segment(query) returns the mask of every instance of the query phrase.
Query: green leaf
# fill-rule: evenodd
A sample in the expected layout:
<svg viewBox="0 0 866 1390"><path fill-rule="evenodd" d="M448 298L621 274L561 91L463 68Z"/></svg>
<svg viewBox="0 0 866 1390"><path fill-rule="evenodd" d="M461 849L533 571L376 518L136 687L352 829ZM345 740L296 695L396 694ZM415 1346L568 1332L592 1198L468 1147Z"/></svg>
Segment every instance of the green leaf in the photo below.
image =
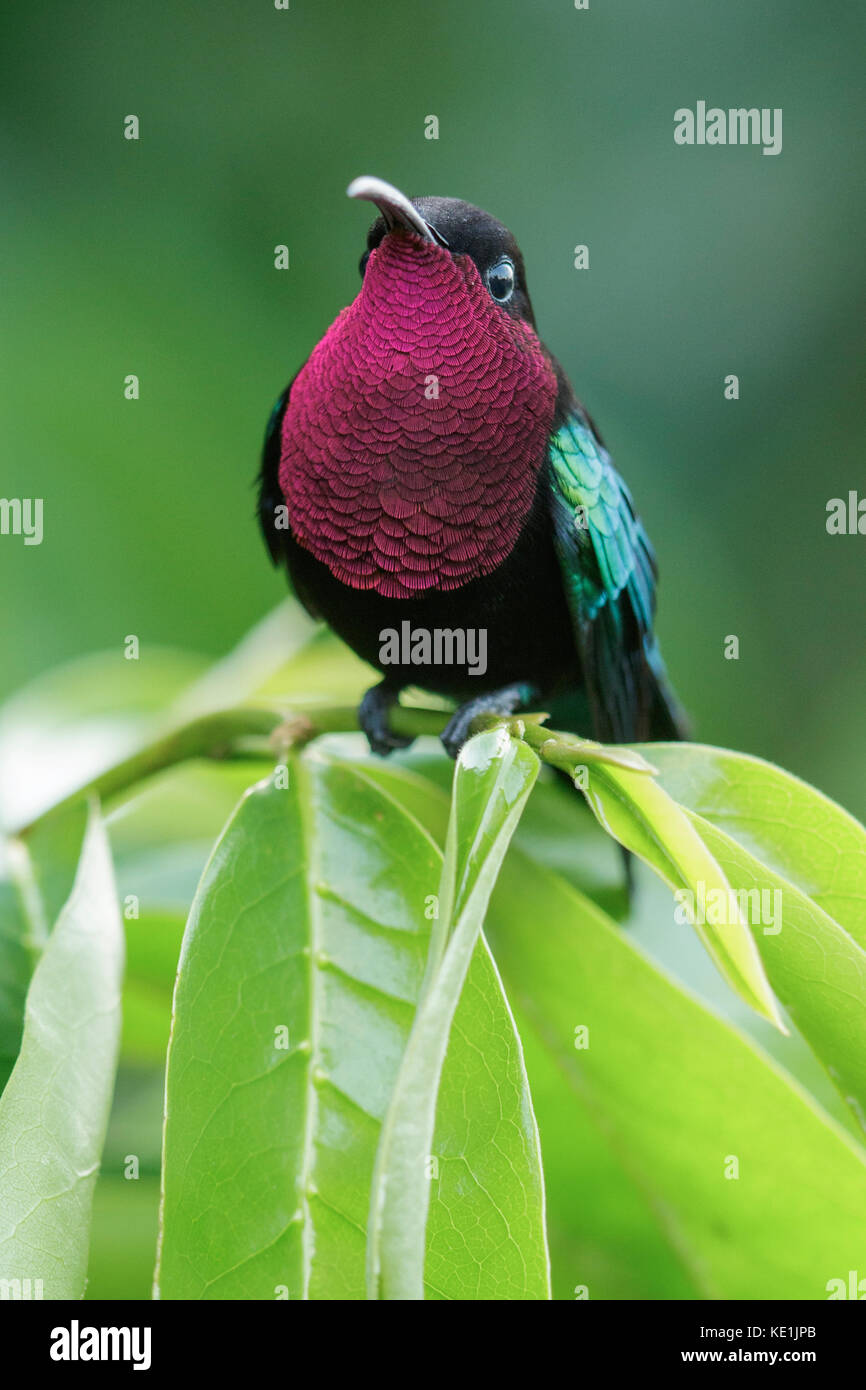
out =
<svg viewBox="0 0 866 1390"><path fill-rule="evenodd" d="M856 889L866 882L866 833L851 817L812 789L770 765L748 757L697 747L659 749L663 778L684 799L709 814L688 811L690 819L742 901L772 987L854 1111L861 1126L866 1127L866 952L855 933L863 933L863 900ZM845 916L846 926L831 915L831 907ZM788 836L797 844L797 858L788 849Z"/></svg>
<svg viewBox="0 0 866 1390"><path fill-rule="evenodd" d="M664 786L676 800L738 841L746 850L800 890L866 949L866 830L857 820L820 792L780 768L755 757L700 745L648 745Z"/></svg>
<svg viewBox="0 0 866 1390"><path fill-rule="evenodd" d="M431 1150L439 1085L452 1024L495 880L507 847L538 773L539 761L532 751L501 728L476 736L465 745L457 761L439 899L440 916L434 934L423 993L383 1127L372 1190L368 1240L368 1297L402 1300L422 1300L429 1187L425 1174L425 1157Z"/></svg>
<svg viewBox="0 0 866 1390"><path fill-rule="evenodd" d="M593 1298L699 1297L710 1291L692 1250L681 1248L677 1229L628 1145L611 1128L603 1106L590 1106L587 1089L564 1085L560 1049L550 1048L550 1030L538 1016L530 1026L512 987L510 992L523 1044L543 1146L555 1296L572 1298L576 1287L589 1284ZM559 952L559 936L546 928L556 911L573 911L570 903L558 899L565 886L556 878L557 890L551 896L551 878L517 850L518 840L525 845L524 824L541 802L549 801L546 844L531 836L528 842L548 860L565 860L566 847L573 844L576 827L568 813L577 800L561 794L559 786L536 787L500 875L489 914L494 926L503 913L516 916L512 929L530 934L526 949L540 956ZM444 838L447 803L440 790L390 761L374 763L368 773L399 799L439 838ZM558 963L573 980L572 990L580 993L578 949ZM665 1038L660 1024L659 1038L650 1040L650 1065ZM778 1038L781 1053L794 1046L794 1039ZM616 977L610 990L621 989Z"/></svg>
<svg viewBox="0 0 866 1390"><path fill-rule="evenodd" d="M107 839L96 807L91 811L74 886L33 974L27 998L22 1048L0 1102L0 1279L42 1280L43 1297L54 1299L82 1298L85 1284L91 1204L111 1100L120 1028L120 989L123 964L123 942Z"/></svg>
<svg viewBox="0 0 866 1390"><path fill-rule="evenodd" d="M557 1060L518 1008L514 1012L524 1051L542 1146L554 1299L574 1300L587 1287L593 1299L701 1299L704 1288L673 1240L662 1213L640 1181L640 1174L631 1155L621 1154L602 1123L570 1089Z"/></svg>
<svg viewBox="0 0 866 1390"><path fill-rule="evenodd" d="M255 693L271 686L279 691L280 679L314 639L319 628L295 600L286 598L249 631L226 656L209 667L172 705L174 718L189 718L244 703Z"/></svg>
<svg viewBox="0 0 866 1390"><path fill-rule="evenodd" d="M19 1052L23 1027L26 994L32 971L32 958L27 945L27 926L9 862L10 850L15 853L17 848L0 841L0 1095L4 1089Z"/></svg>
<svg viewBox="0 0 866 1390"><path fill-rule="evenodd" d="M866 1235L866 1166L862 1149L773 1062L734 1028L715 1017L644 957L610 919L559 879L512 852L506 860L488 912L487 933L516 1011L534 1030L527 1058L543 1047L564 1079L560 1103L564 1116L570 1106L591 1115L649 1205L672 1248L705 1298L811 1299L826 1297L826 1282L861 1264ZM579 1156L565 1120L560 1130L541 1130L547 1165L571 1165L572 1180L591 1202L592 1187L584 1185ZM585 1283L577 1269L570 1282Z"/></svg>
<svg viewBox="0 0 866 1390"><path fill-rule="evenodd" d="M371 1179L379 1134L411 1027L429 946L428 908L438 889L442 856L414 820L369 781L361 769L331 760L320 742L292 762L288 788L262 782L243 799L215 849L190 914L177 982L168 1069L159 1292L165 1298L290 1298L362 1298ZM533 1121L517 1039L488 951L479 942L456 1016L442 1082L430 1168L435 1171L427 1235L427 1294L432 1298L544 1297L543 1191Z"/></svg>
<svg viewBox="0 0 866 1390"><path fill-rule="evenodd" d="M14 838L0 843L0 1048L0 1093L4 1088L19 1052L24 1023L26 997L33 971L63 905L71 892L79 862L88 815L88 805L83 803L37 825L25 842Z"/></svg>
<svg viewBox="0 0 866 1390"><path fill-rule="evenodd" d="M541 1136L554 1298L575 1298L578 1286L590 1285L594 1298L700 1298L703 1288L674 1243L665 1222L628 1161L616 1152L605 1129L563 1082L559 1063L517 1011L516 1018ZM508 899L511 875L536 874L538 868L528 860L541 856L541 864L588 871L595 883L599 865L585 863L584 840L589 842L589 857L599 859L614 846L583 802L563 787L537 783L524 811L494 892L494 903ZM439 842L445 843L450 799L441 786L442 758L409 754L410 768L393 759L368 759L364 771L410 811ZM549 944L543 927L533 935L533 949L544 952ZM350 755L361 756L354 735L340 741ZM416 766L437 779L435 784L417 773ZM533 910L529 931L541 919ZM530 845L529 858L516 847ZM544 878L539 903L544 908ZM621 879L621 865L612 865Z"/></svg>
<svg viewBox="0 0 866 1390"><path fill-rule="evenodd" d="M0 708L0 822L7 827L20 825L37 816L152 738L165 719L165 705L203 668L203 658L159 648L142 651L141 660L125 660L121 648L113 652L90 655L52 670L27 685Z"/></svg>
<svg viewBox="0 0 866 1390"><path fill-rule="evenodd" d="M717 891L729 901L730 887L721 868L680 806L653 777L610 764L590 764L587 769L585 794L600 823L628 849L646 861L672 888L686 890L695 901ZM743 998L784 1033L784 1027L757 948L747 924L734 901L729 921L721 928L692 917L698 935L724 977Z"/></svg>
<svg viewBox="0 0 866 1390"><path fill-rule="evenodd" d="M311 640L282 668L259 686L257 693L259 699L275 698L282 702L298 701L318 703L324 706L342 705L357 706L365 689L376 679L376 672L359 658L331 632L321 627Z"/></svg>
<svg viewBox="0 0 866 1390"><path fill-rule="evenodd" d="M866 953L843 928L803 893L745 851L735 840L694 814L690 817L735 890L750 897L748 916L774 990L855 1113L861 1127L866 1129Z"/></svg>
<svg viewBox="0 0 866 1390"><path fill-rule="evenodd" d="M524 808L513 842L538 862L562 875L618 921L628 913L629 903L619 846L598 822L584 798L578 796L549 768L542 767L532 794ZM367 752L365 739L358 734L341 735L338 743L346 756L364 765L365 775L383 787L413 814L440 845L444 846L448 817L451 778L449 766L437 741L421 738L411 750L383 759ZM332 737L330 747L338 742Z"/></svg>
<svg viewBox="0 0 866 1390"><path fill-rule="evenodd" d="M120 899L124 909L127 958L123 1017L122 1060L164 1064L168 1040L172 996L185 923L195 891L215 841L244 791L261 771L261 765L233 761L225 764L190 763L171 768L150 779L145 787L107 817ZM138 916L126 912L126 903L133 899Z"/></svg>

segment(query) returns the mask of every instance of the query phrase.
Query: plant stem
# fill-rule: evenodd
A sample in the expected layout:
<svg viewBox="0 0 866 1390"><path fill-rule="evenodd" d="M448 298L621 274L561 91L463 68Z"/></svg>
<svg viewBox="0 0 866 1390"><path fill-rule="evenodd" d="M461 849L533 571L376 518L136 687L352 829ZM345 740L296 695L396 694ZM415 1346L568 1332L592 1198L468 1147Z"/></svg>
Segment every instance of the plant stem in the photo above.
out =
<svg viewBox="0 0 866 1390"><path fill-rule="evenodd" d="M351 707L307 705L278 706L244 706L208 714L176 728L100 774L10 834L22 838L48 816L58 814L92 795L103 801L121 794L144 780L175 765L191 759L226 760L232 758L259 758L273 763L289 748L326 733L351 732L358 729L357 711ZM395 706L390 717L394 731L410 737L441 733L448 717L446 712Z"/></svg>
<svg viewBox="0 0 866 1390"><path fill-rule="evenodd" d="M543 724L548 716L541 714L527 714L503 718L492 716L483 716L474 722L479 729L504 725L514 737L520 738L530 746L543 761L573 777L576 768L586 763L608 763L633 772L656 775L657 771L641 754L627 746L604 745L571 733L552 731Z"/></svg>
<svg viewBox="0 0 866 1390"><path fill-rule="evenodd" d="M36 824L94 795L103 801L119 795L157 773L190 759L226 760L232 758L259 758L273 763L289 750L323 734L353 732L359 728L356 707L342 706L276 704L268 706L242 706L201 716L175 729L100 774L11 834L24 838ZM475 721L475 729L506 725L513 736L522 738L544 761L570 774L583 762L610 762L637 772L651 773L655 770L637 753L627 748L609 747L569 734L556 733L541 725L546 716L538 714L514 717L483 716ZM395 704L389 718L394 732L411 738L440 735L449 717L447 712Z"/></svg>

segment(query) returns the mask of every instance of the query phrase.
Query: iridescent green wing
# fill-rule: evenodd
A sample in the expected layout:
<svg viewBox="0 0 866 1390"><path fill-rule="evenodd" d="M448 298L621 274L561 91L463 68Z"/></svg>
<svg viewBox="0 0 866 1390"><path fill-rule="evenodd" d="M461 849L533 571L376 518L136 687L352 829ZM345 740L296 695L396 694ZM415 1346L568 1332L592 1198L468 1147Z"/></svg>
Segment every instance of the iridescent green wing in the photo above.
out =
<svg viewBox="0 0 866 1390"><path fill-rule="evenodd" d="M633 506L631 496L585 416L576 409L549 440L549 476L556 547L597 736L604 741L626 741L648 736L663 674L653 635L657 573L653 549Z"/></svg>

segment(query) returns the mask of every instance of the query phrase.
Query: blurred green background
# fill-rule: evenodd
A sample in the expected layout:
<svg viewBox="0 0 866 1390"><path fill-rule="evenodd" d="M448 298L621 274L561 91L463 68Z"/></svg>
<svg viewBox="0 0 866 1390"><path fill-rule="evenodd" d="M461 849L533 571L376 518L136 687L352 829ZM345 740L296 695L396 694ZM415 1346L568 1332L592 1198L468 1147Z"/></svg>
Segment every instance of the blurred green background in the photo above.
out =
<svg viewBox="0 0 866 1390"><path fill-rule="evenodd" d="M866 608L863 584L866 539L825 534L825 502L865 482L862 395L865 188L854 155L866 117L862 64L866 10L791 0L695 5L692 0L596 0L582 13L569 0L313 2L152 1L133 7L92 0L83 11L51 0L39 7L5 7L2 50L6 302L3 496L44 496L46 536L41 548L0 540L0 694L69 656L122 643L123 635L220 654L281 595L253 525L253 478L263 426L274 399L340 308L353 297L368 212L342 196L351 176L376 172L410 191L460 195L491 210L514 229L525 252L540 330L592 412L646 519L662 565L660 626L669 665L702 739L761 753L802 774L862 815L866 809ZM697 102L784 108L783 153L765 158L758 148L678 148L673 143L673 110ZM590 271L573 270L574 244L589 244ZM725 373L740 375L740 401L723 399ZM141 400L124 400L123 377L140 375ZM273 269L275 244L289 244L291 270ZM723 638L740 636L740 661L723 660ZM122 138L127 113L141 120L138 143ZM428 113L440 119L439 141L423 138Z"/></svg>
<svg viewBox="0 0 866 1390"><path fill-rule="evenodd" d="M0 20L4 240L6 255L2 496L45 498L45 540L38 548L0 536L0 699L56 664L139 635L143 654L168 645L218 657L283 596L255 528L253 482L265 420L276 396L356 288L368 212L343 197L352 176L377 173L413 194L451 194L481 204L511 226L523 247L539 329L572 378L632 488L660 557L660 630L668 664L700 739L768 756L866 816L865 537L826 535L826 502L866 483L863 461L864 262L860 246L866 199L857 152L866 114L862 64L866 11L791 0L695 5L693 0L592 0L584 13L567 0L315 1L241 3L152 0L135 7L93 0L82 10L50 0L39 7L7 6ZM105 1161L119 1172L130 1145L143 1156L143 1184L100 1183L91 1295L145 1294L155 1219L161 1076L146 1069L120 1091ZM783 153L765 158L758 148L678 148L672 140L675 108L707 104L784 108ZM139 142L123 139L123 119L133 112L142 122ZM740 376L740 401L723 399L725 374ZM290 246L291 270L274 270L276 244ZM590 270L573 269L575 244L589 245ZM140 376L141 400L124 400L126 374ZM740 637L740 660L723 659L726 635ZM427 115L439 116L439 141L423 138ZM180 921L170 921L169 953L176 950Z"/></svg>

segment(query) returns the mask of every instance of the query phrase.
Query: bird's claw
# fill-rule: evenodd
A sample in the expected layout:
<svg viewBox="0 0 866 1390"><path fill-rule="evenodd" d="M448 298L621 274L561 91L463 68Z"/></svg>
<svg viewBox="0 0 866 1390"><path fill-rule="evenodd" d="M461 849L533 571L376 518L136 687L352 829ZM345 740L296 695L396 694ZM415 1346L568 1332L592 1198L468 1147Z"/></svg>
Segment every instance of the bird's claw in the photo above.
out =
<svg viewBox="0 0 866 1390"><path fill-rule="evenodd" d="M530 685L517 684L465 702L454 713L439 738L450 758L456 760L463 746L471 735L473 722L479 715L506 716L514 713L521 705L526 706L537 694Z"/></svg>
<svg viewBox="0 0 866 1390"><path fill-rule="evenodd" d="M363 697L358 710L358 718L360 727L365 734L372 752L384 757L396 750L408 747L414 740L410 737L399 735L391 730L389 720L390 709L397 701L397 692L382 683L369 689Z"/></svg>
<svg viewBox="0 0 866 1390"><path fill-rule="evenodd" d="M446 752L452 759L456 760L463 746L470 736L472 723L478 712L469 705L464 705L459 708L451 718L440 736L440 740Z"/></svg>

